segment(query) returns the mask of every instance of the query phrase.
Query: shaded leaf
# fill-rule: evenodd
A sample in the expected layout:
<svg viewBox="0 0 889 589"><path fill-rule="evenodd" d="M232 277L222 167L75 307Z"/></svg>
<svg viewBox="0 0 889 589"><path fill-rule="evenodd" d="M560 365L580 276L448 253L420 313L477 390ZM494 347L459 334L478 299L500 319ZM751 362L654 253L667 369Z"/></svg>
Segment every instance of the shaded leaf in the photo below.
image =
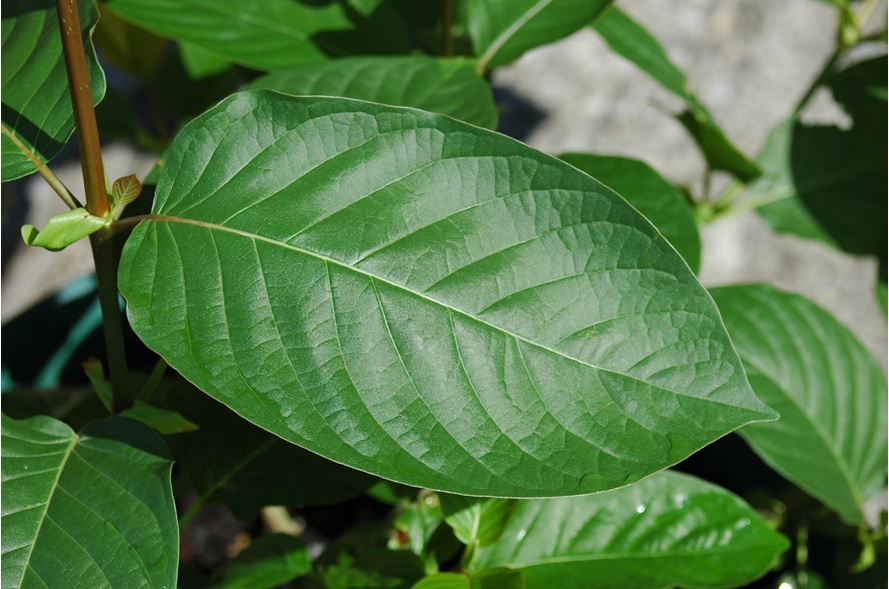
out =
<svg viewBox="0 0 889 589"><path fill-rule="evenodd" d="M2 16L2 123L5 129L2 138L2 181L9 181L36 172L36 166L6 134L7 129L44 163L57 155L74 131L74 121L61 45L56 5L53 0L4 0ZM81 23L94 104L100 101L105 91L105 78L97 60L90 37L99 15L95 3L89 0L79 0L77 4Z"/></svg>
<svg viewBox="0 0 889 589"><path fill-rule="evenodd" d="M767 204L758 209L759 214L777 231L822 241L851 253L876 255L882 260L886 260L887 170L887 102L871 95L869 88L886 86L886 57L882 56L858 64L832 77L830 83L834 96L853 118L853 127L847 130L831 126L810 126L793 119L784 122L771 132L759 159L768 174L749 187L749 196Z"/></svg>
<svg viewBox="0 0 889 589"><path fill-rule="evenodd" d="M50 218L43 229L39 230L32 225L27 224L22 227L21 232L24 241L28 246L41 247L51 251L59 251L72 244L102 229L106 224L106 219L91 215L86 209L81 207L64 212Z"/></svg>
<svg viewBox="0 0 889 589"><path fill-rule="evenodd" d="M701 241L692 210L683 192L665 180L652 168L641 161L628 158L577 153L562 154L559 158L583 171L617 192L654 224L683 257L696 274L700 269Z"/></svg>
<svg viewBox="0 0 889 589"><path fill-rule="evenodd" d="M93 387L102 404L109 413L113 413L113 393L111 385L105 377L104 368L101 360L97 358L91 358L83 363L84 371Z"/></svg>
<svg viewBox="0 0 889 589"><path fill-rule="evenodd" d="M511 499L485 499L441 493L440 498L446 522L452 527L457 538L464 544L486 546L493 544L500 536L509 520L516 505L516 501Z"/></svg>
<svg viewBox="0 0 889 589"><path fill-rule="evenodd" d="M142 402L136 401L132 407L122 412L121 416L130 418L145 424L161 434L174 434L195 431L200 427L185 418L177 412L164 409L147 404Z"/></svg>
<svg viewBox="0 0 889 589"><path fill-rule="evenodd" d="M99 8L101 17L94 33L94 39L104 60L121 70L137 75L145 84L149 84L152 80L165 45L165 40L144 29L123 20L113 11L106 8L101 2Z"/></svg>
<svg viewBox="0 0 889 589"><path fill-rule="evenodd" d="M483 71L512 62L528 50L562 39L586 26L610 4L612 0L466 0L467 26L473 42L475 53L478 57L478 69Z"/></svg>
<svg viewBox="0 0 889 589"><path fill-rule="evenodd" d="M463 574L446 572L444 573L438 573L424 578L413 585L412 589L471 589L469 576Z"/></svg>
<svg viewBox="0 0 889 589"><path fill-rule="evenodd" d="M527 587L523 571L502 567L485 569L472 572L470 576L470 585L471 589L524 589Z"/></svg>
<svg viewBox="0 0 889 589"><path fill-rule="evenodd" d="M416 503L404 507L398 514L393 523L395 533L388 543L390 548L397 550L409 550L415 554L422 557L426 555L429 542L443 521L444 515L438 497L426 491L421 491Z"/></svg>
<svg viewBox="0 0 889 589"><path fill-rule="evenodd" d="M199 79L219 74L228 70L232 65L228 59L221 57L203 49L201 46L195 45L185 42L179 42L179 52L186 71L192 79Z"/></svg>
<svg viewBox="0 0 889 589"><path fill-rule="evenodd" d="M214 586L218 589L272 589L310 572L312 568L306 548L300 539L286 534L269 534L260 537L225 566L222 580Z"/></svg>
<svg viewBox="0 0 889 589"><path fill-rule="evenodd" d="M781 292L764 285L743 285L711 290L744 363L750 382L759 396L781 414L781 419L766 426L749 426L739 432L757 453L774 469L839 513L846 522L855 524L863 522L863 504L884 486L887 474L887 384L877 363L849 331L824 311L803 297Z"/></svg>
<svg viewBox="0 0 889 589"><path fill-rule="evenodd" d="M342 463L403 483L462 494L520 496L587 493L626 484L674 463L738 426L773 415L751 392L712 301L681 258L648 221L607 188L567 164L503 136L438 115L340 98L298 97L253 90L230 97L187 126L174 141L156 193L153 220L143 221L130 236L121 260L120 285L134 331L180 373L249 420L290 441Z"/></svg>
<svg viewBox="0 0 889 589"><path fill-rule="evenodd" d="M707 110L691 90L684 73L673 64L657 40L645 29L617 7L612 7L592 26L614 51L633 63L658 82L667 90L685 101L687 110L678 117L697 144L712 169L729 171L743 181L750 181L760 175L760 169L732 144Z"/></svg>
<svg viewBox="0 0 889 589"><path fill-rule="evenodd" d="M347 58L275 71L254 81L248 88L266 88L296 95L342 96L399 106L408 106L448 115L493 130L497 125L498 114L488 84L475 73L473 61L461 58L439 59L417 56L404 57L369 57Z"/></svg>
<svg viewBox="0 0 889 589"><path fill-rule="evenodd" d="M199 427L198 431L172 436L168 441L177 463L185 472L203 502L218 502L226 504L239 519L250 520L265 505L323 505L335 503L358 495L374 483L375 478L331 462L291 444L252 425L222 405L187 383L178 380L161 394L164 407L174 410Z"/></svg>
<svg viewBox="0 0 889 589"><path fill-rule="evenodd" d="M772 530L741 499L714 485L689 476L673 472L662 472L628 487L594 495L556 499L520 501L499 543L479 551L476 567L507 566L524 572L529 589L555 587L567 589L588 587L591 579L608 580L608 586L626 589L653 589L676 585L692 587L721 587L741 585L761 576L788 545L787 540Z"/></svg>
<svg viewBox="0 0 889 589"><path fill-rule="evenodd" d="M2 415L3 490L2 497L2 583L4 587L69 587L75 570L78 585L86 587L174 587L176 583L179 537L170 479L172 460L157 434L133 420L115 417L92 423L78 435L62 422L42 416L20 422Z"/></svg>
<svg viewBox="0 0 889 589"><path fill-rule="evenodd" d="M110 0L106 5L126 19L157 33L225 60L261 70L280 69L300 64L322 61L329 55L348 55L366 47L379 53L405 49L403 31L399 32L396 18L394 23L382 18L352 20L348 10L339 2L295 2L291 0L256 0L246 4L238 0Z"/></svg>

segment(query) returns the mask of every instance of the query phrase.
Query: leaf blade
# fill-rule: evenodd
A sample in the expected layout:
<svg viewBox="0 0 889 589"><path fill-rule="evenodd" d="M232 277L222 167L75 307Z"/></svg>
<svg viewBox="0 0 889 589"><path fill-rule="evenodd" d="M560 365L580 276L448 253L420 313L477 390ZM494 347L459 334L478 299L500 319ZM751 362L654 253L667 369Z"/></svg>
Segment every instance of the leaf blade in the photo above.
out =
<svg viewBox="0 0 889 589"><path fill-rule="evenodd" d="M886 474L886 382L876 362L850 332L824 311L803 297L782 292L764 285L744 285L711 289L756 389L767 403L782 412L782 418L769 426L748 426L739 432L757 453L778 472L838 512L848 523L864 522L863 503L882 487Z"/></svg>
<svg viewBox="0 0 889 589"><path fill-rule="evenodd" d="M679 256L634 209L583 173L510 139L439 115L348 100L249 91L232 97L198 119L182 137L172 149L155 197L155 219L137 227L124 249L120 282L131 322L140 337L186 377L249 420L290 441L355 468L417 486L478 496L579 493L626 484L676 461L737 426L772 415L751 394L711 301ZM562 313L533 302L565 297L574 302ZM624 339L644 325L667 339ZM610 437L608 420L624 425L629 443ZM582 241L582 265L562 239ZM267 144L244 147L235 137L261 137ZM617 304L650 311L619 314Z"/></svg>

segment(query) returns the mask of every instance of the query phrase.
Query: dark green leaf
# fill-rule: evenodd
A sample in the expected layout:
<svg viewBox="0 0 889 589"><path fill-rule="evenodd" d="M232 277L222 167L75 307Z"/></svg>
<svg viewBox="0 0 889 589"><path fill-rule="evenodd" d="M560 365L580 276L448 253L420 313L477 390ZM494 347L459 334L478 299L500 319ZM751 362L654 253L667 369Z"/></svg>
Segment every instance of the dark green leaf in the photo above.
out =
<svg viewBox="0 0 889 589"><path fill-rule="evenodd" d="M160 437L136 421L115 417L90 424L78 435L62 422L43 416L18 422L2 415L2 527L3 587L68 587L74 582L81 587L175 587L178 562L178 529L170 479L172 461Z"/></svg>
<svg viewBox="0 0 889 589"><path fill-rule="evenodd" d="M276 71L257 79L248 87L272 89L295 95L343 96L398 106L408 106L448 115L492 130L497 126L498 114L488 84L475 73L473 61L465 59L439 59L417 56L405 57L370 57L348 58Z"/></svg>
<svg viewBox="0 0 889 589"><path fill-rule="evenodd" d="M161 434L174 434L195 431L200 427L184 418L180 413L156 407L138 401L131 407L120 414L145 424Z"/></svg>
<svg viewBox="0 0 889 589"><path fill-rule="evenodd" d="M528 50L562 39L587 25L610 4L612 0L467 0L467 26L474 45L475 53L478 57L478 69L483 71L512 62Z"/></svg>
<svg viewBox="0 0 889 589"><path fill-rule="evenodd" d="M246 5L239 0L109 0L108 7L127 19L147 29L204 51L208 55L262 70L280 69L300 64L322 61L329 55L347 55L366 49L376 53L405 50L404 32L399 29L397 19L352 17L341 2L295 2L291 0L255 0Z"/></svg>
<svg viewBox="0 0 889 589"><path fill-rule="evenodd" d="M756 178L761 172L756 164L752 162L732 144L707 110L700 102L690 89L685 76L670 60L657 40L640 25L616 7L612 7L594 24L594 28L614 51L630 61L661 84L666 89L686 102L687 110L679 116L680 122L684 125L698 145L711 168L730 172L745 182Z"/></svg>
<svg viewBox="0 0 889 589"><path fill-rule="evenodd" d="M712 289L713 294L741 356L752 385L760 397L781 414L781 419L766 426L748 426L739 432L770 466L839 513L849 523L862 523L864 502L884 487L887 474L887 384L877 363L849 331L824 311L803 297L781 292L764 285L748 285Z"/></svg>
<svg viewBox="0 0 889 589"><path fill-rule="evenodd" d="M99 7L101 17L95 31L94 38L104 60L121 70L135 74L147 85L153 81L156 69L165 45L165 40L120 18L116 13L106 8L103 3Z"/></svg>
<svg viewBox="0 0 889 589"><path fill-rule="evenodd" d="M218 589L272 589L310 572L312 568L306 548L298 538L284 534L263 535L226 565L221 581L214 586Z"/></svg>
<svg viewBox="0 0 889 589"><path fill-rule="evenodd" d="M561 589L588 588L592 579L607 580L607 586L625 589L655 589L677 585L691 587L721 587L742 585L762 575L788 544L784 538L771 530L743 500L720 488L692 477L673 472L662 472L628 487L594 495L558 499L521 501L500 541L492 547L480 550L476 567L506 566L524 571L528 589L557 587Z"/></svg>
<svg viewBox="0 0 889 589"><path fill-rule="evenodd" d="M128 315L137 334L184 376L249 420L290 441L342 463L407 484L469 495L530 496L587 493L627 484L674 463L740 425L774 415L752 393L711 299L679 256L650 223L613 192L567 164L503 136L440 115L340 98L298 97L253 90L228 98L185 128L174 141L156 193L153 220L143 221L130 236L121 260L120 287L128 302Z"/></svg>
<svg viewBox="0 0 889 589"><path fill-rule="evenodd" d="M562 154L560 158L613 189L650 220L683 257L696 274L700 268L701 243L693 212L683 192L665 180L653 169L642 161L627 158L576 153Z"/></svg>
<svg viewBox="0 0 889 589"><path fill-rule="evenodd" d="M9 181L36 172L36 167L6 133L12 134L43 163L58 154L75 129L62 50L55 0L4 0L2 14L2 123L4 130L2 140L2 181ZM78 0L78 10L81 22L94 103L98 103L105 93L105 78L97 60L90 37L98 17L95 3L90 0Z"/></svg>
<svg viewBox="0 0 889 589"><path fill-rule="evenodd" d="M422 579L413 585L412 589L471 589L469 576L463 574L446 572L444 573L438 573Z"/></svg>
<svg viewBox="0 0 889 589"><path fill-rule="evenodd" d="M339 502L359 494L368 488L376 479L365 474L331 462L291 444L252 425L189 384L179 380L165 392L165 407L177 411L201 429L197 431L171 437L168 442L178 465L183 468L201 498L206 502L225 503L238 518L245 520L254 517L261 508L267 505L321 505Z"/></svg>
<svg viewBox="0 0 889 589"><path fill-rule="evenodd" d="M84 370L102 404L109 413L113 413L113 393L111 385L105 377L103 364L101 360L97 358L91 358L83 363Z"/></svg>
<svg viewBox="0 0 889 589"><path fill-rule="evenodd" d="M471 589L525 589L527 585L523 571L502 567L485 569L472 572L470 578L470 583Z"/></svg>
<svg viewBox="0 0 889 589"><path fill-rule="evenodd" d="M786 121L771 132L759 160L768 172L764 178L750 186L750 197L766 203L757 211L775 230L822 241L854 254L870 254L886 260L887 172L887 102L871 95L869 88L886 86L887 57L883 56L857 64L830 79L830 85L836 98L853 118L853 127L847 130L828 126L810 126L795 120Z"/></svg>

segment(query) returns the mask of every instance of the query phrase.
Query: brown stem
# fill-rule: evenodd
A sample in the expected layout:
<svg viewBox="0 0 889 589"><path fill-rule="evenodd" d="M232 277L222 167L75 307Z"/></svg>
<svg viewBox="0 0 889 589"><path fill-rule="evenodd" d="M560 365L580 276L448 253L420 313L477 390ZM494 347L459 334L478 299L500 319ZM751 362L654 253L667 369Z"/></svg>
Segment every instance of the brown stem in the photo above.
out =
<svg viewBox="0 0 889 589"><path fill-rule="evenodd" d="M64 55L76 125L86 194L87 209L92 215L102 217L107 213L109 209L102 158L93 102L76 0L57 0L58 14Z"/></svg>

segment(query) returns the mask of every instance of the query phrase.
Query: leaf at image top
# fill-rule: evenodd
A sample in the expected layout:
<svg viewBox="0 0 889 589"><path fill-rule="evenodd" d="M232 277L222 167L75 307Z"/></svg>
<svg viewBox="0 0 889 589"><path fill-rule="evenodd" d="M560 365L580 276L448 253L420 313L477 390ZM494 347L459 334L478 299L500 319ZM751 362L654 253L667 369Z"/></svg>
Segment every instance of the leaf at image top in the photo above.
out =
<svg viewBox="0 0 889 589"><path fill-rule="evenodd" d="M527 589L587 589L591 579L606 579L609 587L628 589L659 589L673 586L708 588L741 586L763 575L788 545L787 539L769 528L753 509L732 493L699 479L668 470L630 486L590 496L520 501L500 540L492 546L480 549L474 568L505 566L524 572Z"/></svg>
<svg viewBox="0 0 889 589"><path fill-rule="evenodd" d="M9 135L13 136L42 163L47 162L59 153L74 131L74 122L66 71L63 59L56 4L54 0L4 0L2 16L2 125L2 181L10 181L35 172L37 168ZM81 25L94 104L98 104L105 92L105 79L90 38L98 18L95 2L88 0L79 0L77 4Z"/></svg>
<svg viewBox="0 0 889 589"><path fill-rule="evenodd" d="M175 587L179 555L179 533L170 479L172 460L160 437L140 423L124 418L114 417L89 424L78 435L62 422L44 416L18 421L2 415L2 512L3 587L70 587L75 570L77 585L85 587Z"/></svg>
<svg viewBox="0 0 889 589"><path fill-rule="evenodd" d="M157 188L152 219L141 222L126 242L120 266L120 286L135 333L190 381L261 428L337 462L409 485L469 495L540 496L587 493L628 484L672 464L745 423L774 417L750 389L714 304L682 259L649 222L609 189L567 164L506 137L440 115L340 98L293 97L266 90L236 93L185 127L174 141Z"/></svg>
<svg viewBox="0 0 889 589"><path fill-rule="evenodd" d="M686 110L677 117L697 144L711 169L727 171L746 183L761 175L759 167L739 150L729 139L691 89L683 72L671 61L658 41L644 28L627 14L616 7L611 7L595 23L593 27L603 38L612 50L633 63L669 91L686 102Z"/></svg>
<svg viewBox="0 0 889 589"><path fill-rule="evenodd" d="M766 285L743 285L711 289L742 359L754 391L782 416L778 421L747 426L738 432L771 467L834 510L851 525L864 522L864 503L886 485L887 465L887 384L878 364L857 339L828 313L803 297L779 291Z"/></svg>
<svg viewBox="0 0 889 589"><path fill-rule="evenodd" d="M342 96L398 106L407 106L448 115L458 119L490 129L496 129L498 115L489 84L475 73L473 61L463 58L434 58L419 56L399 57L366 57L346 58L315 64L309 64L276 71L259 78L249 85L250 89L271 89L294 95Z"/></svg>
<svg viewBox="0 0 889 589"><path fill-rule="evenodd" d="M560 40L588 25L598 15L610 5L612 0L467 0L466 5L468 31L473 42L475 54L478 58L478 71L487 71L494 67L507 64L515 60L528 50Z"/></svg>

